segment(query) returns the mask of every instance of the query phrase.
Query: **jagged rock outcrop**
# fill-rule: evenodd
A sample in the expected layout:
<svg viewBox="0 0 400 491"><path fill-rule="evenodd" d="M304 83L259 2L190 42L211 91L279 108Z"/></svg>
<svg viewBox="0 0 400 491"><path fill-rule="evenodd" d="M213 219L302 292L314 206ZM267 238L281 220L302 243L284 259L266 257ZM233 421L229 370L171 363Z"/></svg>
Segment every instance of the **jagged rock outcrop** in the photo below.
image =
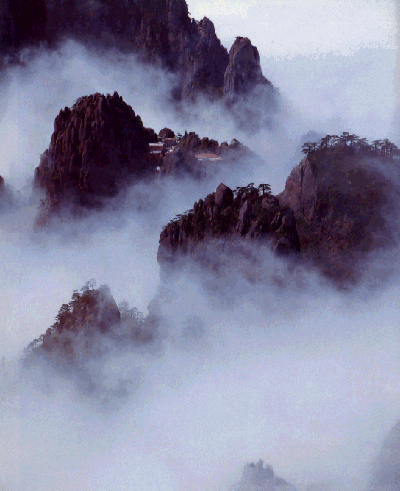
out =
<svg viewBox="0 0 400 491"><path fill-rule="evenodd" d="M110 405L117 407L126 400L133 387L137 386L139 381L126 375L126 367L114 367L107 373L107 364L111 352L120 354L140 348L154 341L154 330L157 324L155 316L149 315L145 318L136 308L130 308L128 302L123 301L118 307L107 285L103 285L96 289L94 280L89 280L80 292L74 291L70 302L61 306L54 324L43 334L29 344L24 351L23 366L27 370L26 377L33 373L34 384L39 384L42 377L45 381L45 390L49 390L53 380L58 390L60 383L60 377L68 377L68 384L72 383L76 388L79 395L89 395L92 401L98 398L103 409Z"/></svg>
<svg viewBox="0 0 400 491"><path fill-rule="evenodd" d="M197 94L206 92L210 98L216 99L221 97L223 91L225 70L228 65L229 60L229 56L216 35L213 23L208 18L204 18L197 24L198 34L198 39L190 57L188 61L183 82L182 95L183 99L194 99Z"/></svg>
<svg viewBox="0 0 400 491"><path fill-rule="evenodd" d="M62 0L40 0L33 3L28 0L20 0L13 2L9 1L3 2L0 12L0 22L5 29L0 34L0 45L2 53L40 42L51 46L66 37L73 38L97 46L112 47L127 51L136 51L147 61L161 60L168 64L179 66L183 52L183 41L196 29L189 17L186 2L182 0L132 0L116 3L109 0L101 0L97 2L86 0L80 2L73 0L66 2Z"/></svg>
<svg viewBox="0 0 400 491"><path fill-rule="evenodd" d="M219 146L218 141L205 137L201 139L199 137L195 132L188 132L190 133L185 132L185 135L181 139L179 143L180 147L186 150L201 152L215 152L219 150L218 148Z"/></svg>
<svg viewBox="0 0 400 491"><path fill-rule="evenodd" d="M46 217L68 205L75 213L82 206L91 207L102 206L101 198L115 196L130 178L141 178L151 171L145 157L149 150L149 143L155 136L144 127L140 117L136 116L132 108L115 92L113 96L96 94L78 99L72 109L64 108L55 119L54 129L49 148L42 154L40 164L35 170L34 181L36 186L45 190L46 197L39 219L39 223L46 221Z"/></svg>
<svg viewBox="0 0 400 491"><path fill-rule="evenodd" d="M251 185L236 190L235 197L232 190L221 183L215 192L195 203L193 209L167 224L161 233L157 259L163 270L174 269L185 256L189 256L197 262L205 266L210 261L206 258L208 244L217 241L223 245L236 243L238 239L244 239L268 246L276 253L282 255L299 253L300 245L296 229L296 222L293 211L288 207L281 206L276 198L269 193L269 186L261 184L258 190ZM218 258L214 255L213 261L218 262ZM226 250L221 254L226 256ZM217 268L213 262L213 269Z"/></svg>
<svg viewBox="0 0 400 491"><path fill-rule="evenodd" d="M199 23L190 17L185 0L128 0L124 2L78 0L39 0L35 2L28 0L5 0L0 6L0 54L10 60L23 47L41 45L52 47L65 38L72 38L91 46L116 48L124 52L134 52L145 62L160 64L178 75L177 82L172 94L175 100L194 100L201 93L212 99L220 98L224 92L229 96L234 93L235 97L245 94L247 86L251 90L256 82L263 84L267 81L260 73L258 51L250 45L233 44L231 62L228 53L216 35L213 23L205 17ZM249 49L250 57L244 54ZM229 70L225 73L229 63Z"/></svg>
<svg viewBox="0 0 400 491"><path fill-rule="evenodd" d="M148 342L152 339L151 328L153 324L153 319L144 319L135 308L130 309L128 303L124 302L118 307L107 285L103 285L96 289L93 281L89 281L80 291L74 291L71 302L62 305L54 323L45 333L31 343L25 351L27 363L31 362L39 357L58 362L67 362L76 365L85 364L90 356L102 354L107 348L107 341L116 343L121 342L125 345Z"/></svg>
<svg viewBox="0 0 400 491"><path fill-rule="evenodd" d="M238 484L234 486L231 491L295 491L295 487L283 479L275 476L272 466L269 465L263 466L263 461L259 460L257 464L252 463L245 465L242 477Z"/></svg>
<svg viewBox="0 0 400 491"><path fill-rule="evenodd" d="M248 148L235 139L229 144L226 141L220 144L216 140L205 137L201 138L194 132L185 133L185 134L172 150L167 153L160 163L160 175L163 176L167 175L180 177L185 176L189 176L196 179L206 179L215 175L224 165L228 165L232 168L238 169L256 165L263 165L262 159Z"/></svg>
<svg viewBox="0 0 400 491"><path fill-rule="evenodd" d="M278 94L269 80L263 76L260 63L260 57L257 48L252 45L251 41L247 38L237 37L229 52L229 63L224 73L223 96L224 102L231 110L235 116L237 122L241 128L250 132L264 126L269 127L273 125L273 116L278 107Z"/></svg>
<svg viewBox="0 0 400 491"><path fill-rule="evenodd" d="M278 196L281 206L289 206L295 213L303 257L314 263L327 276L342 285L356 282L363 273L363 261L371 251L393 246L396 242L394 223L397 219L398 185L390 177L390 167L398 166L384 157L380 159L354 153L353 149L347 146L331 148L322 148L317 151L309 153L291 173L287 180L285 190ZM393 176L398 172L393 168Z"/></svg>
<svg viewBox="0 0 400 491"><path fill-rule="evenodd" d="M224 98L228 105L236 103L241 97L251 93L258 85L272 87L272 84L263 76L260 63L260 57L257 48L253 46L248 38L237 37L229 53L229 63L226 68L224 76L223 93Z"/></svg>
<svg viewBox="0 0 400 491"><path fill-rule="evenodd" d="M70 362L79 361L81 357L96 352L102 335L110 331L112 327L119 323L121 319L121 315L108 287L103 286L97 289L87 288L81 293L75 291L71 302L62 306L52 327L48 329L45 334L32 342L28 348L29 358L33 360L35 356L43 356L51 358L59 358Z"/></svg>

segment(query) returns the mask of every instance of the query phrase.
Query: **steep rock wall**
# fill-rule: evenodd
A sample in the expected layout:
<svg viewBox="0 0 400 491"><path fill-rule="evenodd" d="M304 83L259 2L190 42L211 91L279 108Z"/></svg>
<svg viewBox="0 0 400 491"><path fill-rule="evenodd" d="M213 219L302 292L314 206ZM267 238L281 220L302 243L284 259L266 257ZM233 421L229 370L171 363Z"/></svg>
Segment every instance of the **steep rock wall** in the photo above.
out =
<svg viewBox="0 0 400 491"><path fill-rule="evenodd" d="M392 167L394 177L398 165L390 158L373 159L354 152L350 147L323 149L309 154L293 170L287 180L285 190L278 196L281 206L289 206L295 213L303 257L314 262L323 273L340 284L355 283L363 274L364 260L370 252L391 247L397 242L395 227L391 226L395 219L398 199L398 185L389 175Z"/></svg>
<svg viewBox="0 0 400 491"><path fill-rule="evenodd" d="M34 183L46 192L46 202L43 217L62 208L66 204L90 206L101 206L101 197L115 196L128 178L144 176L150 170L145 156L149 149L149 142L153 139L152 132L144 127L140 117L136 116L132 108L124 102L118 94L104 96L98 93L93 95L80 98L72 109L64 108L55 119L54 129L49 148L42 154L40 164L35 170Z"/></svg>
<svg viewBox="0 0 400 491"><path fill-rule="evenodd" d="M223 93L225 101L230 105L236 102L243 96L252 92L257 85L272 87L272 84L263 76L260 61L260 57L257 48L253 46L248 38L237 37L229 52L229 62L224 74L224 82Z"/></svg>

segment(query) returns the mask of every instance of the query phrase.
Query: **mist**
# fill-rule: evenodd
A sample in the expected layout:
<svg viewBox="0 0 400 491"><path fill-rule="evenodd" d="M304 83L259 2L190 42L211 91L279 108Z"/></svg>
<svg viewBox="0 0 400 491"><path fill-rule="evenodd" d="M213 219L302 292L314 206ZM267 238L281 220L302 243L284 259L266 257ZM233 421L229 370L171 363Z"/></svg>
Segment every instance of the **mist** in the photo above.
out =
<svg viewBox="0 0 400 491"><path fill-rule="evenodd" d="M287 280L287 263L266 254L263 260L283 282L252 283L233 271L214 291L215 277L194 267L185 269L166 286L160 284L160 270L156 260L159 236L163 226L223 183L231 187L264 182L271 184L274 195L282 191L291 168L299 162L302 138L310 129L323 134L350 131L370 139L391 138L399 145L395 111L396 27L392 21L394 2L373 2L349 29L341 28L339 7L332 37L324 36L320 44L296 23L297 33L304 32L304 39L275 29L278 2L271 2L269 31L259 29L266 6L260 2L187 2L194 17L208 16L214 21L217 33L228 50L236 35L248 36L260 51L263 73L281 93L280 111L274 116L274 127L252 133L239 129L223 107L200 99L194 107L176 109L169 100L175 77L158 68L141 65L134 56L92 51L70 40L52 52L40 49L23 53L25 63L2 74L0 106L0 173L13 193L13 205L0 213L2 279L0 300L1 366L0 436L3 443L0 463L0 490L33 490L226 490L239 481L244 464L261 458L298 489L374 491L380 488L371 481L385 439L400 417L398 302L400 286L397 271L374 288L367 281L351 291L339 292L315 272L300 268ZM240 167L223 168L202 183L187 178L135 184L122 201L115 200L105 211L95 212L78 222L66 221L39 232L33 226L40 199L30 188L34 170L50 141L55 116L82 95L116 91L131 105L146 127L193 131L221 142L237 138L264 159L265 165L249 161ZM122 349L111 343L102 357L89 360L86 369L99 388L92 395L82 392L71 376L44 364L29 372L19 365L23 349L53 323L58 310L90 277L109 285L117 304L125 298L146 315L155 302L162 318L152 345ZM379 265L397 261L397 251L384 251L368 263L370 278L382 273ZM299 3L301 15L311 15L304 1ZM121 384L125 389L120 396L109 396ZM364 29L376 18L380 29ZM350 6L360 12L360 1Z"/></svg>
<svg viewBox="0 0 400 491"><path fill-rule="evenodd" d="M173 291L161 311L167 320L158 330L162 345L111 351L91 367L102 379L103 393L99 398L77 392L72 380L61 376L47 365L23 376L6 363L4 382L12 386L2 407L3 441L14 441L13 452L5 448L2 473L16 489L120 489L225 489L239 479L242 463L263 458L272 464L276 473L302 489L312 483L328 483L331 489L363 489L369 477L369 463L378 454L380 443L398 418L399 392L397 372L399 365L397 317L399 288L394 286L367 303L362 293L340 294L328 288L321 290L309 280L307 289L262 287L257 293L243 279L236 282L236 303L223 307L210 292L202 290L196 277L183 275L169 287ZM105 401L106 389L127 381L128 394L114 401Z"/></svg>

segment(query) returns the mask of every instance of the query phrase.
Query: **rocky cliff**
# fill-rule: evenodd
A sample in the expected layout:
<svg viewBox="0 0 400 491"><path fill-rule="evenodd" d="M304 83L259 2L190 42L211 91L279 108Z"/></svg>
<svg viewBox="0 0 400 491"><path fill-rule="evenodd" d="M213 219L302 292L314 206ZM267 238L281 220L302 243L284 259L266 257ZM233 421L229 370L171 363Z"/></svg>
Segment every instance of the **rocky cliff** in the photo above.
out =
<svg viewBox="0 0 400 491"><path fill-rule="evenodd" d="M261 158L237 140L233 139L230 144L223 142L220 144L216 140L205 137L201 138L194 132L186 133L180 140L174 148L165 155L160 164L160 176L188 176L198 179L206 179L215 175L220 171L222 166L227 165L236 169L246 166L250 161L252 165L257 165L262 166L263 162Z"/></svg>
<svg viewBox="0 0 400 491"><path fill-rule="evenodd" d="M400 193L400 183L398 178L399 154L397 147L388 141L383 141L380 149L375 142L371 147L363 139L344 133L341 137L328 135L321 140L321 144L305 144L307 156L293 170L287 180L285 190L276 197L271 196L264 184L257 190L252 185L232 191L221 183L217 191L196 203L193 208L171 221L161 233L158 260L164 269L176 267L182 257L189 256L213 269L218 269L229 254L226 244L242 237L263 244L268 243L275 252L284 254L301 251L303 264L316 269L340 287L347 287L355 284L364 276L371 254L382 254L399 243L398 205ZM207 253L210 244L220 243L211 253ZM250 253L244 249L242 240L242 255Z"/></svg>
<svg viewBox="0 0 400 491"><path fill-rule="evenodd" d="M43 224L48 216L68 206L73 213L78 213L81 206L92 207L102 206L101 198L115 196L118 192L130 179L142 177L151 171L149 164L145 157L149 150L149 142L154 139L154 132L145 128L141 120L117 93L105 96L97 93L90 96L80 98L73 107L62 110L56 118L49 148L42 154L40 164L35 170L34 182L36 186L43 189L46 195L38 221Z"/></svg>
<svg viewBox="0 0 400 491"><path fill-rule="evenodd" d="M312 262L327 276L340 284L353 283L361 277L364 266L364 260L371 251L382 250L395 244L397 239L394 224L397 215L398 185L392 178L396 175L398 163L394 162L392 157L383 155L371 155L347 145L338 145L330 147L322 147L309 153L291 173L286 182L285 190L278 196L281 206L288 206L293 210L296 217L303 258Z"/></svg>
<svg viewBox="0 0 400 491"><path fill-rule="evenodd" d="M256 188L251 184L246 187L238 188L234 192L228 187L221 183L215 192L195 203L193 208L183 215L179 215L166 226L161 233L157 259L164 271L177 267L181 259L187 255L203 266L218 269L219 258L213 253L208 256L207 251L208 245L217 242L222 246L221 257L226 256L231 245L240 256L240 248L234 246L238 239L246 239L250 242L266 245L278 255L297 254L301 248L296 230L296 222L293 211L289 207L281 206L276 198L270 194L268 185L264 184Z"/></svg>
<svg viewBox="0 0 400 491"><path fill-rule="evenodd" d="M278 93L273 87L271 83L263 76L260 63L260 57L257 48L253 46L248 38L237 37L229 53L229 63L224 73L223 96L225 103L230 109L234 115L237 123L241 128L250 132L256 130L261 127L273 127L273 115L278 108L279 100Z"/></svg>
<svg viewBox="0 0 400 491"><path fill-rule="evenodd" d="M151 329L151 318L143 319L142 315L134 308L129 308L129 304L125 301L118 307L107 285L103 285L96 289L94 280L90 280L80 291L74 291L70 303L62 305L56 317L55 323L43 334L33 341L25 350L26 362L33 362L39 357L62 364L66 362L75 366L85 365L89 357L104 354L107 350L107 343L122 343L127 346L139 343L149 342L152 338Z"/></svg>
<svg viewBox="0 0 400 491"><path fill-rule="evenodd" d="M107 285L95 288L95 281L90 279L80 291L74 291L70 302L61 306L54 323L46 332L30 343L24 351L23 367L29 370L26 375L33 375L32 382L39 385L44 380L44 390L54 389L59 390L63 378L66 377L68 385L73 384L76 388L79 395L90 396L92 401L99 400L102 409L113 407L116 408L125 401L133 385L137 386L138 380L127 379L125 369L122 374L112 370L107 373L107 363L111 352L121 354L140 348L152 342L156 319L150 315L145 318L136 308L130 308L128 302L124 301L118 307Z"/></svg>
<svg viewBox="0 0 400 491"><path fill-rule="evenodd" d="M231 48L229 55L229 63L224 73L223 96L228 105L232 105L239 101L241 97L251 94L254 90L259 85L271 88L272 84L263 76L260 61L260 57L257 48L253 46L248 38L237 37Z"/></svg>
<svg viewBox="0 0 400 491"><path fill-rule="evenodd" d="M27 0L5 1L0 5L0 53L10 61L23 47L39 45L51 47L66 38L73 38L90 46L116 48L127 53L136 53L142 61L159 64L177 74L177 83L173 91L173 98L177 100L193 100L201 93L212 99L220 98L224 92L230 96L234 92L235 96L246 93L246 87L252 87L258 83L265 84L265 79L258 73L259 63L258 51L249 44L243 46L235 44L230 57L216 35L213 23L205 17L199 23L190 17L185 0L129 0L125 2L112 2L108 0L91 1L61 0L41 0L34 2ZM228 85L225 87L224 76Z"/></svg>
<svg viewBox="0 0 400 491"><path fill-rule="evenodd" d="M264 466L262 460L259 460L257 464L251 463L245 466L242 477L239 483L232 488L232 491L296 491L294 486L283 479L275 476L272 466L268 465Z"/></svg>
<svg viewBox="0 0 400 491"><path fill-rule="evenodd" d="M210 99L217 99L222 96L224 81L224 73L229 61L229 57L227 51L221 44L215 32L213 23L207 18L203 18L197 25L197 34L194 48L189 56L186 64L183 68L183 80L181 96L184 99L194 99L200 93L207 94Z"/></svg>

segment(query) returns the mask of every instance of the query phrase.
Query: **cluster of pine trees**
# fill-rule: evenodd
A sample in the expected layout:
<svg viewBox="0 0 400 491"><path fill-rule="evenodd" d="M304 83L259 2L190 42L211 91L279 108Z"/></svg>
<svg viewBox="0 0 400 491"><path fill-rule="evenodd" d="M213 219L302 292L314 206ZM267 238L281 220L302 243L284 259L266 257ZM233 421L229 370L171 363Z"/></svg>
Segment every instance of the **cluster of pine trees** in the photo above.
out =
<svg viewBox="0 0 400 491"><path fill-rule="evenodd" d="M24 351L26 356L30 355L36 348L45 347L49 348L56 342L58 337L64 332L77 333L85 327L90 321L90 317L98 307L98 301L95 294L102 290L109 291L108 285L101 285L96 291L96 281L92 279L84 284L80 291L74 289L70 302L62 304L52 326L47 329L45 333L32 341ZM120 317L119 324L124 323L128 323L132 329L139 330L145 327L145 321L143 313L139 311L136 307L131 307L125 299L118 306ZM137 338L138 333L134 333Z"/></svg>
<svg viewBox="0 0 400 491"><path fill-rule="evenodd" d="M355 134L351 134L348 132L343 132L340 136L336 135L327 135L318 142L306 142L302 147L302 153L307 155L319 150L336 149L348 148L353 150L354 152L377 156L400 156L400 151L398 147L387 139L381 140L375 140L370 143L366 138L361 138Z"/></svg>
<svg viewBox="0 0 400 491"><path fill-rule="evenodd" d="M271 186L268 184L261 184L257 187L254 186L254 183L250 183L246 186L239 186L233 190L234 198L239 198L245 194L251 194L262 197L271 195ZM163 231L170 225L178 223L182 218L187 218L194 213L194 209L190 209L185 211L185 212L181 214L177 214L168 224L163 227Z"/></svg>

